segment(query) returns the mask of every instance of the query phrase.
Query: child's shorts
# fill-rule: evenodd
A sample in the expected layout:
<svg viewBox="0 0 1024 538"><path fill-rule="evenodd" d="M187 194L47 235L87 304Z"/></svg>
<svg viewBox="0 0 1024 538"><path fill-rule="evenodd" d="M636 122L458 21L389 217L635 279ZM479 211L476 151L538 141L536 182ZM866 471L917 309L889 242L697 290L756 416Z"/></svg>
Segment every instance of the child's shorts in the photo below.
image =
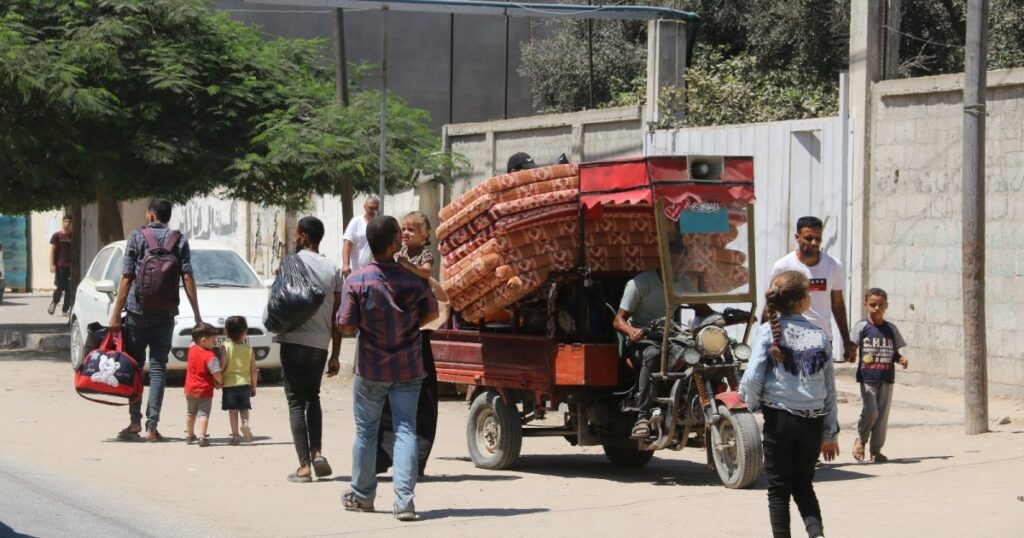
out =
<svg viewBox="0 0 1024 538"><path fill-rule="evenodd" d="M251 385L240 385L242 386L226 387L222 388L222 410L247 410L251 409L250 395Z"/></svg>
<svg viewBox="0 0 1024 538"><path fill-rule="evenodd" d="M212 398L199 398L191 396L186 396L187 406L187 415L199 418L205 418L209 417L212 407Z"/></svg>

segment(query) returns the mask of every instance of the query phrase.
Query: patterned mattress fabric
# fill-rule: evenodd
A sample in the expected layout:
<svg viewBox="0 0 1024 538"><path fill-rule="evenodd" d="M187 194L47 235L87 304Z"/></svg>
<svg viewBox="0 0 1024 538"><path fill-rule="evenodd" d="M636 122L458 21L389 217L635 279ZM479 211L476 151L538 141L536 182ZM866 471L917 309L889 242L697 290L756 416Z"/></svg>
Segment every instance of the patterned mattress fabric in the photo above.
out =
<svg viewBox="0 0 1024 538"><path fill-rule="evenodd" d="M657 269L660 265L660 259L656 257L652 258L596 258L587 260L587 265L591 271L617 271L640 272L652 269Z"/></svg>
<svg viewBox="0 0 1024 538"><path fill-rule="evenodd" d="M468 224L479 216L485 213L497 203L497 197L490 194L487 194L477 199L450 218L442 220L436 231L437 237L441 240L445 239L455 231Z"/></svg>
<svg viewBox="0 0 1024 538"><path fill-rule="evenodd" d="M578 238L572 234L552 239L530 242L517 247L509 248L498 252L507 260L515 260L522 259L563 250L570 250L574 251L578 250Z"/></svg>
<svg viewBox="0 0 1024 538"><path fill-rule="evenodd" d="M657 246L657 234L652 231L648 232L604 232L586 233L584 238L586 246L617 245L652 245Z"/></svg>
<svg viewBox="0 0 1024 538"><path fill-rule="evenodd" d="M659 258L659 249L657 245L615 245L609 246L603 245L587 246L585 250L587 260L605 258L609 259L620 258Z"/></svg>
<svg viewBox="0 0 1024 538"><path fill-rule="evenodd" d="M464 267L458 272L453 272L453 274L445 279L443 286L444 291L451 297L459 294L470 286L493 273L503 262L502 257L494 253L480 255L475 255L469 258L472 261Z"/></svg>
<svg viewBox="0 0 1024 538"><path fill-rule="evenodd" d="M588 233L611 232L635 232L656 233L656 227L655 220L652 214L648 213L623 213L621 214L607 215L603 218L599 220L590 220L586 221L585 226Z"/></svg>
<svg viewBox="0 0 1024 538"><path fill-rule="evenodd" d="M510 231L494 237L496 251L505 251L531 244L552 241L567 237L578 237L578 222L574 219L563 219Z"/></svg>
<svg viewBox="0 0 1024 538"><path fill-rule="evenodd" d="M560 222L578 222L578 204L574 201L572 202L533 209L521 213L503 217L494 223L494 231L504 233L532 227L539 225Z"/></svg>
<svg viewBox="0 0 1024 538"><path fill-rule="evenodd" d="M578 193L578 189L567 189L565 190L555 191L531 196L497 204L488 210L488 214L490 214L495 221L504 217L524 214L529 211L533 210L570 202L574 202L574 208Z"/></svg>
<svg viewBox="0 0 1024 538"><path fill-rule="evenodd" d="M577 186L579 172L578 165L574 163L548 166L495 176L479 184L462 195L440 210L439 219L443 222L449 219L484 195L512 189L532 184L540 183L567 177L576 176Z"/></svg>
<svg viewBox="0 0 1024 538"><path fill-rule="evenodd" d="M536 195L565 190L578 190L579 184L579 176L570 176L561 178L524 185L498 192L497 197L499 203L513 201Z"/></svg>
<svg viewBox="0 0 1024 538"><path fill-rule="evenodd" d="M497 287L462 309L463 318L471 321L480 319L487 315L499 310L512 303L524 297L538 288L547 280L550 271L546 269L541 269L524 273L514 278L515 282L507 282Z"/></svg>

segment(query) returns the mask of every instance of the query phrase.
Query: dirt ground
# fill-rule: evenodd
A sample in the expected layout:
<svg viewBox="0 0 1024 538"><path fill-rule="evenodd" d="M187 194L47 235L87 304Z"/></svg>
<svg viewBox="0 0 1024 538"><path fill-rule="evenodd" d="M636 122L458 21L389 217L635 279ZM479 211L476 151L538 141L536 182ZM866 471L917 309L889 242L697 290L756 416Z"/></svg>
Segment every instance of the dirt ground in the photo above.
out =
<svg viewBox="0 0 1024 538"><path fill-rule="evenodd" d="M324 383L325 432L324 451L336 473L330 480L295 485L284 480L296 463L288 426L285 399L279 386L261 387L254 401L253 422L257 440L249 446L229 447L227 413L216 411L210 424L214 445L205 449L183 443L185 403L180 384L167 388L160 430L171 441L159 444L117 442L114 434L127 424L127 410L89 403L74 394L71 368L61 359L41 353L5 352L0 358L0 462L45 471L103 493L111 503L160 514L153 535L187 535L201 528L203 534L235 536L324 536L356 534L475 536L521 536L553 531L571 535L616 536L665 531L683 535L704 531L720 536L764 536L769 534L764 483L750 490L726 490L705 464L702 449L660 453L642 470L622 470L607 464L600 447L576 448L558 438L525 438L522 459L514 471L477 470L468 460L465 438L466 404L456 400L442 401L438 440L427 468L428 478L418 485L416 502L422 521L401 524L391 517L392 492L389 479L382 480L376 503L383 513L359 514L342 511L339 497L349 479L352 432L351 379L330 379ZM838 462L819 468L816 484L828 536L1024 536L1024 403L1014 400L992 400L991 417L1009 416L1009 425L993 425L993 433L969 437L962 434L962 401L956 393L900 385L896 389L885 464L856 463L849 453L859 406L855 383L849 376L839 376L842 453Z"/></svg>

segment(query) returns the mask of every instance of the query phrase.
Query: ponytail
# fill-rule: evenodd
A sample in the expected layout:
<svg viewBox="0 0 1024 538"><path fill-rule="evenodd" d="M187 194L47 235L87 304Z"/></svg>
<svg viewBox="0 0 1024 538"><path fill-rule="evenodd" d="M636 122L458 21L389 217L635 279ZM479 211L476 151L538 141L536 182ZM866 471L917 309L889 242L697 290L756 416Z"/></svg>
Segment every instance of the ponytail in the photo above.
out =
<svg viewBox="0 0 1024 538"><path fill-rule="evenodd" d="M782 363L785 357L781 347L782 328L779 318L779 313L788 314L793 313L808 294L808 279L804 274L796 271L785 271L776 276L772 281L765 295L766 303L766 312L772 335L772 344L770 348L770 353L775 361Z"/></svg>

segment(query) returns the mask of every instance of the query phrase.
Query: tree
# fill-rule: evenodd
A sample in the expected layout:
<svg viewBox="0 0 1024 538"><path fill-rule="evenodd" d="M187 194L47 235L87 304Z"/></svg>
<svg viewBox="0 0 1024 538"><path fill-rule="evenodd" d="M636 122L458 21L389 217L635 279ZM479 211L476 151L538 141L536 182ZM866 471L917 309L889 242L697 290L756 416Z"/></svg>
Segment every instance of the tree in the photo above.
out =
<svg viewBox="0 0 1024 538"><path fill-rule="evenodd" d="M270 204L298 205L312 193L336 191L341 167L319 162L343 146L354 168L375 175L377 151L366 141L377 136L365 106L342 109L334 104L332 74L323 59L323 41L266 38L257 28L211 11L207 0L9 0L0 7L0 175L4 175L5 195L0 198L0 211L21 213L72 204L160 196L180 201L217 190L225 195ZM446 158L427 154L426 147L439 148L439 140L428 131L426 114L394 102L390 150L396 173L389 175L395 187L407 184L413 168L445 176ZM286 166L266 166L293 138L292 133L304 134ZM373 163L361 152L371 148ZM356 181L356 189L366 190L366 184Z"/></svg>

